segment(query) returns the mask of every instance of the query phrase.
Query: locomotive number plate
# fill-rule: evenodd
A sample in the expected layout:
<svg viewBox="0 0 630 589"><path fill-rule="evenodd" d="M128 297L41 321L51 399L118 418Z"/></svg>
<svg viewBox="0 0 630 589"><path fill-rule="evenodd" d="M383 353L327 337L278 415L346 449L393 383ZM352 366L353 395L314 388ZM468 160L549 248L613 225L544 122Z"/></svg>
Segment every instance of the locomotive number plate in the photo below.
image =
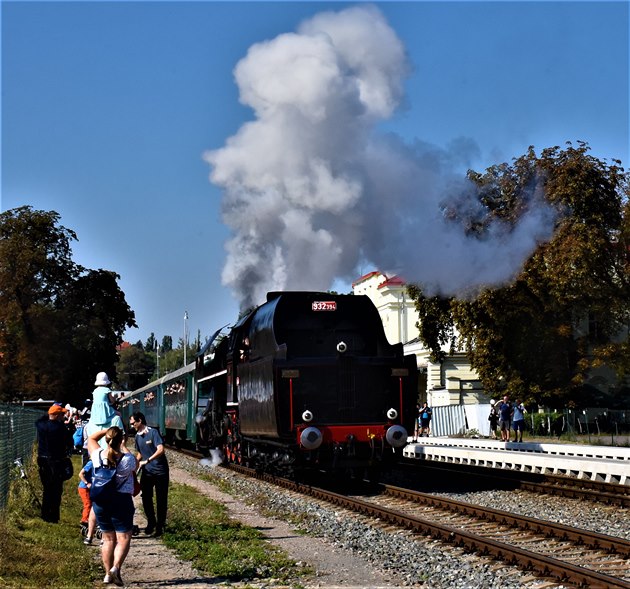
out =
<svg viewBox="0 0 630 589"><path fill-rule="evenodd" d="M312 311L336 311L337 305L335 301L314 301L312 304Z"/></svg>

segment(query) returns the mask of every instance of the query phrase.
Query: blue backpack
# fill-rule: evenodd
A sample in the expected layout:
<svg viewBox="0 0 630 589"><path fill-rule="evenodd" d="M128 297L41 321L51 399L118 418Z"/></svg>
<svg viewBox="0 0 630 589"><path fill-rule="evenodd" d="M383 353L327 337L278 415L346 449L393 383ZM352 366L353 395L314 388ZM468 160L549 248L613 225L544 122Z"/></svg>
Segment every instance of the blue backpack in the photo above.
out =
<svg viewBox="0 0 630 589"><path fill-rule="evenodd" d="M83 426L78 426L73 435L73 442L75 446L79 446L83 445Z"/></svg>
<svg viewBox="0 0 630 589"><path fill-rule="evenodd" d="M117 488L115 476L117 471L117 463L112 467L106 466L103 464L102 449L99 454L100 456L101 466L94 469L92 480L92 485L90 489L90 496L92 500L97 503L103 502L114 495Z"/></svg>

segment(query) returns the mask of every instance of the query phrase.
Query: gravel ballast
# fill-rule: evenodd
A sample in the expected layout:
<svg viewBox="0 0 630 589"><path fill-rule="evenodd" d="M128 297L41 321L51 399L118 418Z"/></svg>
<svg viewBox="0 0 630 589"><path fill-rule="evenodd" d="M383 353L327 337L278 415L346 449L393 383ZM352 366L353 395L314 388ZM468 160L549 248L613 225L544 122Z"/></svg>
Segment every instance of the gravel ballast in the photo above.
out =
<svg viewBox="0 0 630 589"><path fill-rule="evenodd" d="M542 586L547 583L534 579L527 573L493 560L471 555L456 547L425 537L413 536L406 532L390 532L370 525L360 517L302 497L257 480L249 479L220 468L210 468L199 462L177 455L177 463L194 474L202 472L229 485L231 492L239 499L276 518L287 519L298 529L305 533L323 539L334 547L358 556L373 567L382 571L394 581L395 586L423 586L435 588L486 588L499 587L507 589ZM510 491L486 491L464 495L449 494L454 498L532 516L595 530L624 537L628 536L628 517L622 517L618 509L548 497L542 498L529 493ZM580 514L576 514L576 505L581 505ZM512 508L518 504L518 510Z"/></svg>

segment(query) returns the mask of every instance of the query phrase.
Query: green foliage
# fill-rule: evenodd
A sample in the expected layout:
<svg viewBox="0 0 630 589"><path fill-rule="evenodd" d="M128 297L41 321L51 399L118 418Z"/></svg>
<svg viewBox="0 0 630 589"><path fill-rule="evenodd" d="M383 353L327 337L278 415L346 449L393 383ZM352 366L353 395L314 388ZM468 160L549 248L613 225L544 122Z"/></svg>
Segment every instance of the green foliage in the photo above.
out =
<svg viewBox="0 0 630 589"><path fill-rule="evenodd" d="M56 212L34 211L29 205L0 213L0 402L43 397L78 403L92 389L95 374L103 369L113 374L116 350L126 327L135 326L134 316L117 284L118 275L104 270L89 270L73 262L70 245L77 235L59 224L59 216Z"/></svg>
<svg viewBox="0 0 630 589"><path fill-rule="evenodd" d="M161 350L166 353L167 352L171 351L173 348L173 341L171 336L164 336L162 339Z"/></svg>
<svg viewBox="0 0 630 589"><path fill-rule="evenodd" d="M447 217L455 219L481 238L493 218L515 225L528 207L543 199L556 209L556 226L551 241L539 245L512 283L501 288L487 289L471 300L424 298L421 285L409 288L420 315L420 338L432 351L434 358L441 359L446 345L465 349L485 388L491 394L507 393L522 400L558 407L571 403L589 392L585 387L590 370L606 362L618 368L620 375L630 368L628 341L618 337L630 322L630 218L628 176L616 161L611 165L592 157L586 144L580 142L576 148L570 144L563 150L558 147L544 149L538 157L532 148L511 164L492 166L483 174L469 172L469 178L477 186L479 202L485 214L465 220L458 211L446 211Z"/></svg>
<svg viewBox="0 0 630 589"><path fill-rule="evenodd" d="M145 352L143 346L133 345L120 350L118 356L118 361L116 365L116 383L118 389L125 390L134 390L148 384L149 381L155 370L155 353Z"/></svg>
<svg viewBox="0 0 630 589"><path fill-rule="evenodd" d="M157 347L157 341L154 333L152 331L149 337L148 337L144 347L145 351L150 352L155 351Z"/></svg>
<svg viewBox="0 0 630 589"><path fill-rule="evenodd" d="M222 577L232 581L246 581L255 578L262 579L266 578L287 579L296 574L296 565L277 549L269 544L258 530L246 527L240 523L230 519L224 506L208 499L189 487L171 483L169 494L169 525L163 539L166 545L175 550L180 557L191 561L193 566L203 574Z"/></svg>
<svg viewBox="0 0 630 589"><path fill-rule="evenodd" d="M549 436L552 432L552 424L563 418L562 413L556 412L550 413L533 413L527 416L526 417L526 423L528 427L532 428L532 435L537 436Z"/></svg>

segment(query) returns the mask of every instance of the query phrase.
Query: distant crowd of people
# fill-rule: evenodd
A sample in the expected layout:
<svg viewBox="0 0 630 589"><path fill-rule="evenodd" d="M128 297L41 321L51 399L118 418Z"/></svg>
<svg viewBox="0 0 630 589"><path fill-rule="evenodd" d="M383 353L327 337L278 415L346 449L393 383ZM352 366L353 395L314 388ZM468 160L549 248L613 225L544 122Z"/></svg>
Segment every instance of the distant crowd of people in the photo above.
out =
<svg viewBox="0 0 630 589"><path fill-rule="evenodd" d="M125 427L110 388L111 382L106 372L98 372L95 381L95 388L82 411L54 402L46 414L36 421L38 448L37 462L43 492L41 510L42 520L51 523L59 522L64 481L73 477L71 452L82 452L83 456L77 490L83 504L80 523L85 545L93 545L98 532L101 537L101 556L105 573L103 583L122 586L121 568L129 551L132 537L137 528L133 523L135 509L133 496L139 492L147 522L144 534L160 536L165 530L168 502L169 468L162 438L158 430L147 425L145 415L140 412L133 413L129 420L129 429L134 435L134 448L129 450Z"/></svg>
<svg viewBox="0 0 630 589"><path fill-rule="evenodd" d="M520 398L515 403L511 403L508 396L504 396L502 401L497 403L493 400L490 401L491 407L488 419L490 426L490 434L493 439L497 439L496 430L499 429L502 442L510 442L510 430L514 429L514 442L522 442L525 425L525 415L527 412Z"/></svg>
<svg viewBox="0 0 630 589"><path fill-rule="evenodd" d="M511 403L508 396L504 396L502 400L497 403L493 400L490 401L491 409L488 417L490 434L491 439L497 439L497 431L498 429L502 441L506 442L510 441L510 431L514 431L514 441L519 443L523 441L523 434L525 427L525 415L527 412L520 398L513 403ZM417 405L417 416L414 429L413 440L416 441L421 437L430 435L431 431L432 410L425 401L422 405Z"/></svg>

